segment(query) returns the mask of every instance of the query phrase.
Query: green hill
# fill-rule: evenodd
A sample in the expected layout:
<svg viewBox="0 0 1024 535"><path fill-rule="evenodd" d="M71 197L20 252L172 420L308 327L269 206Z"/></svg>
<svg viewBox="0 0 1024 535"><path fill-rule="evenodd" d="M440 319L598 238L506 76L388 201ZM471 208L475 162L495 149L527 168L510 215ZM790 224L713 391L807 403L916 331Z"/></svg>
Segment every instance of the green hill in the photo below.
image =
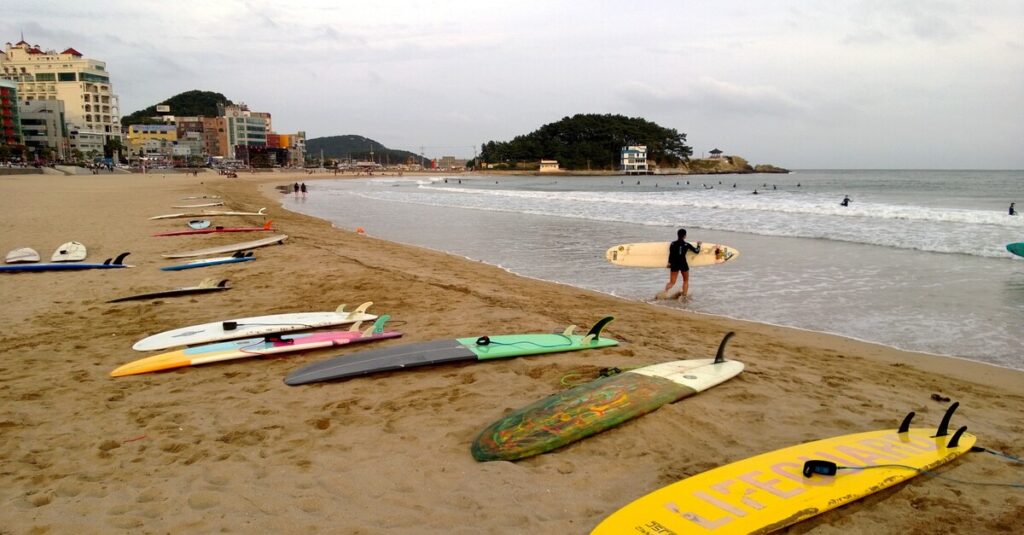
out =
<svg viewBox="0 0 1024 535"><path fill-rule="evenodd" d="M692 148L684 144L687 135L642 119L609 114L578 114L553 123L547 124L529 134L518 136L507 142L490 141L483 145L480 157L481 161L499 165L515 166L516 162L534 162L542 159L557 159L562 168L572 170L597 169L618 169L621 147L628 145L647 145L649 158L662 166L673 167L687 160L692 153Z"/></svg>
<svg viewBox="0 0 1024 535"><path fill-rule="evenodd" d="M215 92L192 90L171 97L164 101L122 117L121 121L122 125L159 123L161 121L153 121L150 117L161 115L156 112L156 105L169 105L171 115L187 117L196 116L216 117L218 113L217 104L229 105L234 104L222 94Z"/></svg>
<svg viewBox="0 0 1024 535"><path fill-rule="evenodd" d="M349 159L365 161L369 161L371 149L373 153L373 160L382 164L403 164L409 161L427 164L426 160L421 162L419 155L404 150L390 149L371 139L356 135L340 135L308 139L306 143L307 158L318 159L322 150L325 159Z"/></svg>

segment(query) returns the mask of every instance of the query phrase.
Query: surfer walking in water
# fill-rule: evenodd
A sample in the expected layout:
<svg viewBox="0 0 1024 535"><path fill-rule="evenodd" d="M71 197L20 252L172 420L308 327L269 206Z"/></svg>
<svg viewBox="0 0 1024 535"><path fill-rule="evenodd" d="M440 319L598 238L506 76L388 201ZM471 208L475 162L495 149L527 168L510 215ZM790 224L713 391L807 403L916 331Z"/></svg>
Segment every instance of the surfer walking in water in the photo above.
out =
<svg viewBox="0 0 1024 535"><path fill-rule="evenodd" d="M678 239L670 243L669 248L668 267L670 270L670 279L664 290L664 294L668 296L668 293L675 284L679 274L682 273L682 290L679 297L685 297L688 295L689 275L689 267L686 257L688 250L699 255L702 242L698 241L696 246L685 241L687 231L681 228L677 232Z"/></svg>
<svg viewBox="0 0 1024 535"><path fill-rule="evenodd" d="M1018 215L1014 207L1015 206L1015 202L1011 202L1009 208L1008 212L1010 216Z"/></svg>
<svg viewBox="0 0 1024 535"><path fill-rule="evenodd" d="M846 195L844 195L844 199L841 201L840 205L845 207L849 206L850 201L852 200Z"/></svg>

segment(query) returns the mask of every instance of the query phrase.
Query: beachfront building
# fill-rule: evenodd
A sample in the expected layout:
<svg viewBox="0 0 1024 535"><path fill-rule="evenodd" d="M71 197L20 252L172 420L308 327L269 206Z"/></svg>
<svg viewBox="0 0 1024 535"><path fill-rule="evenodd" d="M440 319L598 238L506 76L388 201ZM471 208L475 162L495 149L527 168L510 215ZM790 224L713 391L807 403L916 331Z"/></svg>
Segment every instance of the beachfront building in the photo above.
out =
<svg viewBox="0 0 1024 535"><path fill-rule="evenodd" d="M542 159L540 161L539 172L541 173L558 172L560 169L558 160L550 160Z"/></svg>
<svg viewBox="0 0 1024 535"><path fill-rule="evenodd" d="M267 134L272 131L270 114L263 112L253 112L244 104L223 106L220 114L225 120L226 145L227 153L223 155L228 158L248 161L247 156L252 154L265 152L267 144Z"/></svg>
<svg viewBox="0 0 1024 535"><path fill-rule="evenodd" d="M642 145L632 145L621 148L621 165L620 170L625 174L649 174L649 169L647 161L647 147Z"/></svg>
<svg viewBox="0 0 1024 535"><path fill-rule="evenodd" d="M9 158L16 153L20 154L23 148L20 119L19 118L18 92L16 83L0 79L0 148L5 153L4 158Z"/></svg>
<svg viewBox="0 0 1024 535"><path fill-rule="evenodd" d="M169 161L174 157L174 146L178 143L177 128L174 124L165 124L161 125L129 125L126 137L128 150L132 158L142 158Z"/></svg>
<svg viewBox="0 0 1024 535"><path fill-rule="evenodd" d="M720 150L716 148L710 151L709 152L710 156L709 159L716 160L721 159L722 157L723 151Z"/></svg>
<svg viewBox="0 0 1024 535"><path fill-rule="evenodd" d="M58 100L32 100L23 102L19 106L21 127L28 161L64 161L70 154L69 134L67 127L63 102Z"/></svg>
<svg viewBox="0 0 1024 535"><path fill-rule="evenodd" d="M50 100L64 102L65 118L69 133L71 149L85 154L95 151L97 137L101 153L107 141L121 137L118 101L114 93L105 62L85 57L72 47L59 53L53 50L44 51L37 45L32 45L22 40L15 44L7 43L0 55L0 78L15 82L22 101Z"/></svg>

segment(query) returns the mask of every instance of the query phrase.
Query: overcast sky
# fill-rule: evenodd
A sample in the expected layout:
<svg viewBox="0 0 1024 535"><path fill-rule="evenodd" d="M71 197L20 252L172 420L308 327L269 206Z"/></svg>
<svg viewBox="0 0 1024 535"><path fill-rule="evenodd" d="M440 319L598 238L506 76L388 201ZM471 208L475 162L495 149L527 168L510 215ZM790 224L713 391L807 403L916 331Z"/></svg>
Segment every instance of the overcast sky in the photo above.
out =
<svg viewBox="0 0 1024 535"><path fill-rule="evenodd" d="M273 2L258 0L86 1L6 0L0 20L0 40L15 42L21 37L46 49L74 48L107 64L123 116L192 88L218 92L257 111L271 112L277 132L306 131L309 138L345 134L363 135L390 147L436 156L471 157L482 142L507 140L576 113L611 113L643 118L684 133L697 158L716 147L752 161L794 168L950 168L1024 169L1024 3L1019 0L953 1L619 1L317 1Z"/></svg>

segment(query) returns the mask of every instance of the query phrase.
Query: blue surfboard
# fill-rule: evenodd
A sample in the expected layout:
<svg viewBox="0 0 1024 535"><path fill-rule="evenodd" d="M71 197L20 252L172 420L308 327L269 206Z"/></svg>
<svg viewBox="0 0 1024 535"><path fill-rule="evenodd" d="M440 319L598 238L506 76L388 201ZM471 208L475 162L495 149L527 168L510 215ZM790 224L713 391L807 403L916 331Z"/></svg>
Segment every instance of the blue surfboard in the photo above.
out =
<svg viewBox="0 0 1024 535"><path fill-rule="evenodd" d="M161 270L166 271L176 271L188 269L205 267L244 262L255 260L252 252L246 253L238 252L230 257L221 257L196 260L182 264L162 267Z"/></svg>
<svg viewBox="0 0 1024 535"><path fill-rule="evenodd" d="M131 253L126 252L121 254L114 259L109 258L102 263L54 263L32 264L19 264L0 266L0 272L12 273L17 272L69 271L74 270L107 269L134 267L134 266L123 264L123 259Z"/></svg>

